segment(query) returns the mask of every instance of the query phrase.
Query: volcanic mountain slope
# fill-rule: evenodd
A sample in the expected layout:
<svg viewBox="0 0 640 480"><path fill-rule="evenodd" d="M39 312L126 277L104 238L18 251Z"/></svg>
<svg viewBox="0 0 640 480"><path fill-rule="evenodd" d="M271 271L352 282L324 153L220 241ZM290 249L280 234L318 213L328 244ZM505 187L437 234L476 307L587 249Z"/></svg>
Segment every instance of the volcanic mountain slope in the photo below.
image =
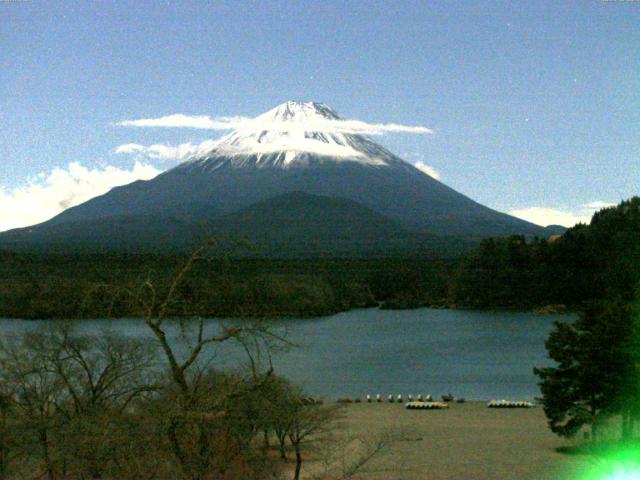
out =
<svg viewBox="0 0 640 480"><path fill-rule="evenodd" d="M168 243L175 236L177 244L183 242L204 224L247 237L256 236L277 238L277 232L266 235L269 224L256 216L253 226L240 211L257 203L260 210L273 199L292 192L302 192L309 195L297 197L296 209L299 214L300 201L317 201L317 196L351 201L350 211L370 212L378 217L363 215L372 222L397 226L400 238L410 232L420 238L453 237L477 240L483 237L516 234L545 236L545 230L541 227L483 206L427 175L360 133L354 122L341 120L335 112L322 103L287 102L260 116L216 142L211 142L189 160L149 181L139 181L120 187L68 210L40 225L0 234L0 243L43 245L50 241L53 230L58 241L71 243L82 238L90 245L91 231L100 231L111 225L114 230L108 236L117 245L141 244L149 234L127 239L141 228L122 228L122 223L135 224L138 218L145 231L153 232L165 230ZM298 225L298 232L316 232L317 239L327 239L332 233L331 225L343 220L338 209L325 198L321 202L333 216L297 217L293 210L290 220ZM353 229L349 234L354 245L358 245L362 229ZM239 227L232 228L235 213ZM315 221L321 217L325 223Z"/></svg>
<svg viewBox="0 0 640 480"><path fill-rule="evenodd" d="M210 215L205 208L190 210L190 215L178 214L139 214L109 217L100 222L84 220L52 224L47 223L36 227L39 233L36 237L25 235L24 229L5 233L2 245L11 250L47 250L53 252L64 252L70 249L83 252L104 252L119 250L152 253L158 251L179 250L215 239L221 253L233 252L248 256L298 257L320 255L359 256L419 253L432 246L429 238L406 229L401 225L361 204L350 200L308 194L303 192L290 192L250 205L232 213L220 216ZM46 236L47 242L42 244L41 238Z"/></svg>

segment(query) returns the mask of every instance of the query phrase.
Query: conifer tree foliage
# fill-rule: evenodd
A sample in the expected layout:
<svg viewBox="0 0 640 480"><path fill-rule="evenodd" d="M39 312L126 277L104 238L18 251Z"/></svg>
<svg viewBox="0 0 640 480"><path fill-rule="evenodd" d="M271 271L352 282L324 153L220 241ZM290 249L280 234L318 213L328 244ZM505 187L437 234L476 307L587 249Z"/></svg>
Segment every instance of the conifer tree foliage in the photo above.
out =
<svg viewBox="0 0 640 480"><path fill-rule="evenodd" d="M632 301L637 283L640 279L640 197L634 197L615 206L605 208L594 214L589 225L579 224L569 229L561 236L551 241L544 239L531 239L521 236L485 239L473 253L459 262L457 274L451 281L450 299L454 304L480 308L499 306L504 307L529 308L551 304L561 304L572 308L581 309L583 302L620 297L628 302Z"/></svg>
<svg viewBox="0 0 640 480"><path fill-rule="evenodd" d="M622 436L630 435L638 415L638 387L640 382L638 352L637 318L630 303L618 299L593 302L588 304L575 323L556 323L554 329L547 340L546 345L550 358L558 363L555 367L537 368L533 370L540 378L544 409L551 430L561 436L572 437L585 425L590 425L592 439L597 439L599 426L606 418L616 415L622 415Z"/></svg>

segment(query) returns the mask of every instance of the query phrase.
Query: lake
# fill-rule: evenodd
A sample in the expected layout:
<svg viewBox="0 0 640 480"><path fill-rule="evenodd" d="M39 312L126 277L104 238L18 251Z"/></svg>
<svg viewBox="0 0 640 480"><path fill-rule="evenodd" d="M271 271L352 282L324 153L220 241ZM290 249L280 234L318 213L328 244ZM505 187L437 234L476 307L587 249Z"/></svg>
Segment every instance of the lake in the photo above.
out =
<svg viewBox="0 0 640 480"><path fill-rule="evenodd" d="M273 362L276 372L303 386L309 394L330 399L345 397L355 398L380 393L386 398L387 394L432 394L435 398L447 392L470 399L532 399L540 394L532 370L534 366L550 365L543 343L556 320L569 321L575 319L573 315L539 315L523 312L447 310L423 308L403 311L369 309L355 310L321 318L280 320L269 322L279 331L286 331L288 338L296 347L276 355ZM152 338L143 321L132 319L115 320L84 320L76 324L79 332L98 334L106 329L114 329L131 336ZM2 336L48 323L44 321L5 320L0 321ZM215 353L219 364L237 363L240 352L229 345ZM178 322L168 322L172 340L179 342ZM217 329L219 320L208 320L208 328Z"/></svg>

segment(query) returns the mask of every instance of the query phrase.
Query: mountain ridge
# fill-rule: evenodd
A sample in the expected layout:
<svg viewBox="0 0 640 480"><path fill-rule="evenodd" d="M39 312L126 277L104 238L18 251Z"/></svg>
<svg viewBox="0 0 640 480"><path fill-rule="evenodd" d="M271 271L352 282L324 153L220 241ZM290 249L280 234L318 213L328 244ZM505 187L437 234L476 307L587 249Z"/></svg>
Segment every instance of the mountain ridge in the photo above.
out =
<svg viewBox="0 0 640 480"><path fill-rule="evenodd" d="M323 104L304 102L287 102L249 121L186 161L148 181L138 181L114 189L103 195L66 210L47 222L7 234L0 234L0 245L11 237L13 244L21 238L28 243L47 243L47 230L56 224L59 232L65 230L70 243L76 238L91 236L81 229L105 229L99 223L115 218L156 218L159 225L148 225L153 232L173 223L172 215L187 219L189 224L208 222L214 217L232 216L245 208L296 191L310 195L351 201L381 216L375 221L385 223L382 218L395 222L399 231L410 231L420 238L455 237L478 243L483 237L519 234L530 236L547 236L544 228L483 206L419 170L360 133L370 127L355 121L343 120L332 110ZM325 206L330 209L335 205L325 200ZM131 231L123 228L122 235L131 235ZM191 230L186 228L182 235L188 235Z"/></svg>

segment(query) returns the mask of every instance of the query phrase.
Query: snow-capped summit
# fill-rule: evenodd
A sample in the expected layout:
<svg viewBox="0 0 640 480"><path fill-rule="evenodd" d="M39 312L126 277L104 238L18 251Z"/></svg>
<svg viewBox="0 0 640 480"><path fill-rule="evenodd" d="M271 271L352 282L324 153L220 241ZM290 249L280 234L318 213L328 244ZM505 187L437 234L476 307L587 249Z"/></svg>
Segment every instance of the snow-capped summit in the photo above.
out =
<svg viewBox="0 0 640 480"><path fill-rule="evenodd" d="M208 169L214 169L224 165L235 167L251 167L264 168L269 167L288 168L318 163L350 161L373 166L387 166L394 163L405 163L387 150L360 133L364 131L362 122L344 120L332 109L323 103L288 101L252 119L241 122L236 130L217 141L207 145L207 149L194 156L189 163L191 167L196 165Z"/></svg>
<svg viewBox="0 0 640 480"><path fill-rule="evenodd" d="M308 120L322 118L332 120L340 120L338 114L332 109L323 103L315 102L288 101L268 111L256 118L256 120L275 120L285 122L301 122Z"/></svg>

